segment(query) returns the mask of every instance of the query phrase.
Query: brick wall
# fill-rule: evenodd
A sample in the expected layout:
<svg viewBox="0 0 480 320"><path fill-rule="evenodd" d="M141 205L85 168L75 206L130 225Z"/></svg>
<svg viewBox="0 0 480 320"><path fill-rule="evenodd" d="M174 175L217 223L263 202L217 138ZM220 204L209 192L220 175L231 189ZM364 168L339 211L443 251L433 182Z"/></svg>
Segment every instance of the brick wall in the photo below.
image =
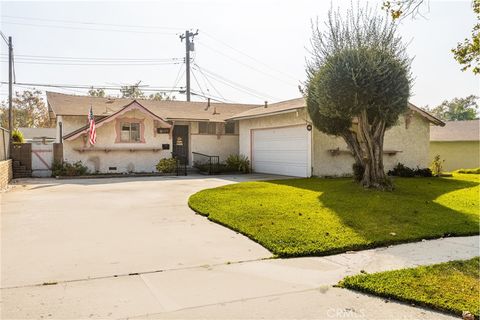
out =
<svg viewBox="0 0 480 320"><path fill-rule="evenodd" d="M12 160L10 159L11 160L0 161L0 190L6 188L8 184L11 180L13 175L12 170Z"/></svg>

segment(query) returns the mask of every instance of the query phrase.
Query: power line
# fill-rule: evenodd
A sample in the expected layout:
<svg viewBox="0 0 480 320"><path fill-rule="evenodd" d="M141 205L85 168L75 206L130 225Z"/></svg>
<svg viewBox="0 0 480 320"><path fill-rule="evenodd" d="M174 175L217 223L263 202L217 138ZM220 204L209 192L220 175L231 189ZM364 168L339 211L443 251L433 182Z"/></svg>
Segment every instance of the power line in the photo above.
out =
<svg viewBox="0 0 480 320"><path fill-rule="evenodd" d="M215 41L216 41L233 50L266 67L270 69L279 73L281 73L293 80L297 81L299 80L295 77L281 70L274 68L254 57L238 49L237 49L224 41L220 39L218 39L209 33L204 31L202 31L203 33Z"/></svg>
<svg viewBox="0 0 480 320"><path fill-rule="evenodd" d="M225 53L214 48L209 46L202 42L199 42L200 44L208 49L228 58L229 59L238 63L252 70L257 72L268 76L274 79L282 82L289 85L298 85L298 83L294 83L289 81L286 81L271 74L265 72L261 70L250 65L246 64L241 61L226 54Z"/></svg>
<svg viewBox="0 0 480 320"><path fill-rule="evenodd" d="M222 99L226 100L220 92L213 84L209 79L203 72L201 68L198 68L198 70L202 76L204 80L208 82L210 85L215 91Z"/></svg>
<svg viewBox="0 0 480 320"><path fill-rule="evenodd" d="M90 85L82 85L60 84L53 84L31 83L17 83L14 85L19 86L44 87L56 88L85 89L93 89L116 90L120 90L123 86L112 86ZM169 91L176 92L180 91L184 88L180 87L177 89L175 88L155 86L150 87L146 88L142 88L141 91L147 91L154 92L156 91L169 92ZM0 81L1 84L6 84L9 82L4 81Z"/></svg>
<svg viewBox="0 0 480 320"><path fill-rule="evenodd" d="M60 60L71 61L81 61L106 62L113 61L117 62L118 61L122 62L126 61L139 62L152 62L175 61L183 61L184 58L173 57L171 58L120 58L88 57L81 57L59 56L33 55L21 55L17 54L16 57L22 60L27 60L50 61L56 61ZM1 53L0 55L5 57L9 55Z"/></svg>
<svg viewBox="0 0 480 320"><path fill-rule="evenodd" d="M202 88L194 72L192 70L192 74L195 81L199 88L200 92L204 95L205 95L205 93ZM207 90L208 92L208 89Z"/></svg>
<svg viewBox="0 0 480 320"><path fill-rule="evenodd" d="M183 63L180 67L174 82L172 89L176 87L183 76L183 75L185 71L185 69L183 69L183 68ZM169 98L171 98L171 91L168 97ZM182 75L180 75L181 73L183 74ZM182 73L182 69L183 71L183 73Z"/></svg>
<svg viewBox="0 0 480 320"><path fill-rule="evenodd" d="M147 63L112 63L103 63L97 62L99 63L79 62L61 62L39 61L28 61L22 60L16 62L20 64L43 65L60 65L67 66L65 65L74 66L151 66L170 65L174 65L181 64L181 62L169 62ZM9 62L4 60L0 60L0 62Z"/></svg>
<svg viewBox="0 0 480 320"><path fill-rule="evenodd" d="M204 72L217 81L222 82L222 83L239 91L241 91L260 98L263 99L267 98L275 100L279 100L279 99L251 88L245 86L228 79L215 73L204 68L202 68L197 64L196 63L194 67L202 69Z"/></svg>
<svg viewBox="0 0 480 320"><path fill-rule="evenodd" d="M3 18L7 18L25 20L29 21L31 20L51 22L55 22L75 24L95 25L106 26L121 27L144 28L172 30L176 30L179 31L184 29L182 28L163 27L159 26L146 26L132 25L114 24L104 23L92 22L80 21L68 20L50 19L31 17L23 17L6 15L2 15Z"/></svg>
<svg viewBox="0 0 480 320"><path fill-rule="evenodd" d="M124 32L133 33L147 34L166 35L177 35L177 34L173 32L167 33L168 32L148 31L125 30L113 29L109 29L89 28L69 26L55 25L34 24L30 23L10 22L5 21L1 22L4 24L19 25L33 27L41 27L59 29L68 29L77 30L92 31L113 32L117 32L126 33Z"/></svg>

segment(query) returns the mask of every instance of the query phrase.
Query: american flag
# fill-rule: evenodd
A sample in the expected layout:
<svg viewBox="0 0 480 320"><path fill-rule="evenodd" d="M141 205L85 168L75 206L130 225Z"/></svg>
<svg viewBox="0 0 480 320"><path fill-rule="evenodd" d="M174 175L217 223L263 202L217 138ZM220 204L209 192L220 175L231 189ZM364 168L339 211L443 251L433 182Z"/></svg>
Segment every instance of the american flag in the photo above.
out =
<svg viewBox="0 0 480 320"><path fill-rule="evenodd" d="M92 108L91 106L88 117L89 123L89 141L91 145L94 145L96 142L96 136L95 121Z"/></svg>

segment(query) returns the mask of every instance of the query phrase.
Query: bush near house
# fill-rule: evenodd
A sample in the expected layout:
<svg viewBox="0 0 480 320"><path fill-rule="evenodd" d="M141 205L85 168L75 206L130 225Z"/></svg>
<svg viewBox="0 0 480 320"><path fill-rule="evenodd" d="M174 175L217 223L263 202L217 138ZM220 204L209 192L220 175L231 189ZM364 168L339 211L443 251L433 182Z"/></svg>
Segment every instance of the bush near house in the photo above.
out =
<svg viewBox="0 0 480 320"><path fill-rule="evenodd" d="M380 296L395 299L461 315L463 311L468 311L478 319L480 312L480 304L478 299L480 295L480 256L466 261L452 261L434 265L369 274L363 274L347 277L339 283L339 286Z"/></svg>
<svg viewBox="0 0 480 320"><path fill-rule="evenodd" d="M20 130L16 129L15 128L12 132L12 136L11 138L14 144L19 144L24 143L24 138L23 134Z"/></svg>
<svg viewBox="0 0 480 320"><path fill-rule="evenodd" d="M52 166L52 176L56 177L57 176L80 176L88 174L88 167L84 165L80 160L72 164L67 162L59 163L61 162L54 162Z"/></svg>
<svg viewBox="0 0 480 320"><path fill-rule="evenodd" d="M163 173L172 173L176 172L177 160L174 158L163 158L157 163L156 168L158 172Z"/></svg>
<svg viewBox="0 0 480 320"><path fill-rule="evenodd" d="M231 171L236 171L244 173L249 173L250 169L250 162L247 156L243 155L232 154L227 158L225 162L227 167L231 169L233 170Z"/></svg>
<svg viewBox="0 0 480 320"><path fill-rule="evenodd" d="M455 174L453 178L396 178L396 189L392 192L369 190L347 178L329 179L313 178L250 182L244 182L201 191L190 197L189 204L192 209L212 220L239 232L258 242L276 255L285 257L294 256L324 255L401 243L448 236L479 235L479 209L480 175L467 174Z"/></svg>
<svg viewBox="0 0 480 320"><path fill-rule="evenodd" d="M389 170L387 174L390 176L407 177L432 177L433 175L431 169L427 168L421 168L413 169L408 167L401 163L399 163L391 170Z"/></svg>

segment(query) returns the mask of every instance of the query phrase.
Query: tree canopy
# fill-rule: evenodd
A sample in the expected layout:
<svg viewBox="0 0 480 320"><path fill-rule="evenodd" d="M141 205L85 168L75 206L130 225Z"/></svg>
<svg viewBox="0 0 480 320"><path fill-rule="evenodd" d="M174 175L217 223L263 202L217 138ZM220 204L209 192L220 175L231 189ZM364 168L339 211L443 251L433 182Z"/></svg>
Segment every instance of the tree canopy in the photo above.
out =
<svg viewBox="0 0 480 320"><path fill-rule="evenodd" d="M479 108L478 102L479 96L471 95L465 98L455 98L450 101L446 100L436 107L430 110L432 114L441 119L446 121L469 120L477 119L478 117L477 112Z"/></svg>
<svg viewBox="0 0 480 320"><path fill-rule="evenodd" d="M13 124L14 128L25 127L50 127L50 122L48 114L48 110L43 99L41 91L35 90L34 91L26 90L22 92L15 92L15 96L12 100L13 106ZM1 126L8 129L8 101L6 100L1 102L0 108L1 114Z"/></svg>
<svg viewBox="0 0 480 320"><path fill-rule="evenodd" d="M411 87L410 60L406 54L404 44L396 33L396 24L368 9L358 9L355 13L352 9L344 16L338 11L330 11L325 31L321 31L318 23L313 27L312 48L312 57L308 64L307 105L309 113L314 125L322 132L343 138L354 155L355 161L361 172L359 179L364 186L385 189L391 186L386 177L383 166L383 140L385 131L396 123L400 115L407 110Z"/></svg>
<svg viewBox="0 0 480 320"><path fill-rule="evenodd" d="M472 29L471 38L465 38L464 41L458 43L456 47L451 50L454 55L454 59L462 66L461 70L465 71L471 68L474 74L480 74L480 0L472 0L472 6L473 10L477 17L477 22ZM393 19L400 19L409 16L415 17L420 14L420 9L426 0L397 0L393 1L384 1L382 7L385 11L389 13Z"/></svg>

